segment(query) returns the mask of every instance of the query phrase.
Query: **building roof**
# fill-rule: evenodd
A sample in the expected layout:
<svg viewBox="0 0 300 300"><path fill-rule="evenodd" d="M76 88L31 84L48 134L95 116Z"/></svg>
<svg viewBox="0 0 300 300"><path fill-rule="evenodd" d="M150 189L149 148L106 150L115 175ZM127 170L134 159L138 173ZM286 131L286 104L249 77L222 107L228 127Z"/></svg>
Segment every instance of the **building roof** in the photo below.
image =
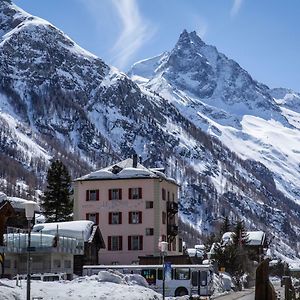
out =
<svg viewBox="0 0 300 300"><path fill-rule="evenodd" d="M259 246L264 244L265 238L265 233L262 231L249 231L247 232L248 236L248 241L247 245L252 246ZM223 234L222 239L223 243L226 244L230 241L232 241L232 235L235 233L231 232L227 232Z"/></svg>
<svg viewBox="0 0 300 300"><path fill-rule="evenodd" d="M84 239L84 241L88 241L92 233L92 228L94 224L94 221L81 220L79 221L60 222L48 223L35 224L32 230L34 232L42 232L46 234L54 235L58 234L62 236L80 239Z"/></svg>
<svg viewBox="0 0 300 300"><path fill-rule="evenodd" d="M0 205L6 201L10 202L11 206L16 210L25 210L25 203L30 200L27 200L22 198L14 197L8 197L5 193L1 192L0 193ZM35 210L36 212L40 212L40 208L38 204L36 204L36 208Z"/></svg>
<svg viewBox="0 0 300 300"><path fill-rule="evenodd" d="M134 161L131 157L127 159L107 167L90 173L79 178L75 179L75 181L101 180L114 179L127 179L148 178L152 178L163 179L171 182L177 184L175 180L166 176L163 172L163 169L159 168L145 168L142 164L138 163L134 167Z"/></svg>

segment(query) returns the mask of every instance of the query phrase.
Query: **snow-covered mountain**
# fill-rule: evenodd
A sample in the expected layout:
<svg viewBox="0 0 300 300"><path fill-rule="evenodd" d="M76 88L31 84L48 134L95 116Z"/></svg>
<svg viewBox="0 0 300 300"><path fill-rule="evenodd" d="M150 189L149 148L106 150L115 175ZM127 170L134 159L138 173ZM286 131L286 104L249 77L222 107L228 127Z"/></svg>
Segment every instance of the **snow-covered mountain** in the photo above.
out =
<svg viewBox="0 0 300 300"><path fill-rule="evenodd" d="M300 95L290 90L284 89L270 89L266 86L256 81L242 68L234 61L228 58L217 50L214 46L206 45L196 33L183 31L173 50L158 56L135 63L129 72L130 77L143 86L157 92L175 106L184 116L190 120L199 128L216 137L242 158L258 160L270 169L275 177L276 187L299 204L300 200L300 150L300 116L299 111Z"/></svg>
<svg viewBox="0 0 300 300"><path fill-rule="evenodd" d="M273 134L279 132L286 138L283 148L288 150L289 139L294 136L295 150L298 142L295 125L291 124L292 119L296 122L296 114L289 118L291 101L275 97L281 93L274 91L274 97L267 87L256 82L234 62L219 54L214 47L207 46L194 34L183 33L173 51L135 65L130 74L140 83L135 83L129 77L82 48L49 22L27 14L9 1L0 1L0 80L0 186L10 196L17 195L28 186L34 190L41 187L49 161L52 157L59 157L65 161L74 176L83 175L87 170L108 165L137 152L142 158L145 165L151 167L166 167L166 172L181 182L181 218L189 222L204 235L214 228L224 215L244 218L249 229L264 229L276 236L276 247L290 256L296 255L300 228L300 208L295 201L298 169L291 169L288 181L286 172L276 172L271 168L277 163L279 167L286 162L286 168L296 165L284 152L280 161L271 160L279 153L261 137L267 129ZM262 132L252 133L256 126L261 126ZM281 107L285 107L289 112L283 115ZM293 151L295 160L299 153ZM230 80L237 85L232 86Z"/></svg>

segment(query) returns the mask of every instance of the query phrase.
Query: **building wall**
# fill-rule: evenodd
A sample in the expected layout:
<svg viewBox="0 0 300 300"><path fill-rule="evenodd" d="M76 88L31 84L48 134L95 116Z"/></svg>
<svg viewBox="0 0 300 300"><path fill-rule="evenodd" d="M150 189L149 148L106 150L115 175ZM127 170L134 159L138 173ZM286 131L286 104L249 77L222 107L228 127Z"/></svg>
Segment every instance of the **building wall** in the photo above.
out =
<svg viewBox="0 0 300 300"><path fill-rule="evenodd" d="M66 253L56 253L31 253L32 260L31 269L31 273L35 274L40 273L60 273L73 274L73 255ZM5 255L5 274L12 277L18 274L27 274L27 253L21 254L17 253L15 254L11 253Z"/></svg>
<svg viewBox="0 0 300 300"><path fill-rule="evenodd" d="M176 202L177 200L177 185L168 181L150 178L144 179L134 179L112 180L76 181L74 187L74 220L86 219L86 214L91 213L99 213L99 226L106 245L106 249L101 249L99 253L99 260L100 264L110 264L114 263L125 264L130 264L134 262L138 262L138 256L153 255L159 254L158 243L162 236L167 234L167 224L162 224L162 212L167 213L167 192L168 190L172 201L172 193ZM128 236L137 235L143 236L143 250L128 250ZM122 250L116 251L108 251L108 236L123 236ZM131 211L142 211L142 224L129 224L128 216ZM109 224L109 212L122 212L122 224ZM142 199L129 199L128 188L142 188ZM122 200L109 200L109 189L122 189ZM99 190L99 201L86 201L86 190ZM154 235L146 236L146 228L154 228ZM153 208L146 208L146 201L153 201ZM162 188L166 189L166 200L162 200ZM179 254L177 246L177 251L170 252L170 254Z"/></svg>

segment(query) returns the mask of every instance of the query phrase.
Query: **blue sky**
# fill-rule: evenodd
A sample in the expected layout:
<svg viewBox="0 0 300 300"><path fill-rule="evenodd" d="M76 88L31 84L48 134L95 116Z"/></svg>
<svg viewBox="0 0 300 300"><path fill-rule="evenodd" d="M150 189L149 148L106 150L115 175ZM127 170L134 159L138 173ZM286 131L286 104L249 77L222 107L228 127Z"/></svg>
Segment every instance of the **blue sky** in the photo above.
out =
<svg viewBox="0 0 300 300"><path fill-rule="evenodd" d="M190 31L196 30L206 43L214 45L227 56L235 60L251 74L255 79L273 87L288 87L300 92L300 0L294 0L284 1L280 0L12 0L19 6L28 12L48 20L66 33L80 45L123 71L127 71L131 64L139 60L156 55L164 51L172 49L183 29Z"/></svg>

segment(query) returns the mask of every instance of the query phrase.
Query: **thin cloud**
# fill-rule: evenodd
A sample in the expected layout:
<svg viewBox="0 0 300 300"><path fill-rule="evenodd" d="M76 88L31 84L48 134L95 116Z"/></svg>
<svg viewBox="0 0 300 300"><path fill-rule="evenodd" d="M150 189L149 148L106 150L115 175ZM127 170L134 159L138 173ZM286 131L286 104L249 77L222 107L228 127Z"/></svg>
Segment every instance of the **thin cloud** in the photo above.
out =
<svg viewBox="0 0 300 300"><path fill-rule="evenodd" d="M230 13L231 17L235 17L239 12L243 2L243 0L233 0L233 5L232 5Z"/></svg>
<svg viewBox="0 0 300 300"><path fill-rule="evenodd" d="M122 25L122 30L119 36L112 49L113 60L113 64L120 68L120 69L124 69L137 51L154 35L155 28L152 26L142 17L136 0L113 0L112 2L116 10Z"/></svg>

